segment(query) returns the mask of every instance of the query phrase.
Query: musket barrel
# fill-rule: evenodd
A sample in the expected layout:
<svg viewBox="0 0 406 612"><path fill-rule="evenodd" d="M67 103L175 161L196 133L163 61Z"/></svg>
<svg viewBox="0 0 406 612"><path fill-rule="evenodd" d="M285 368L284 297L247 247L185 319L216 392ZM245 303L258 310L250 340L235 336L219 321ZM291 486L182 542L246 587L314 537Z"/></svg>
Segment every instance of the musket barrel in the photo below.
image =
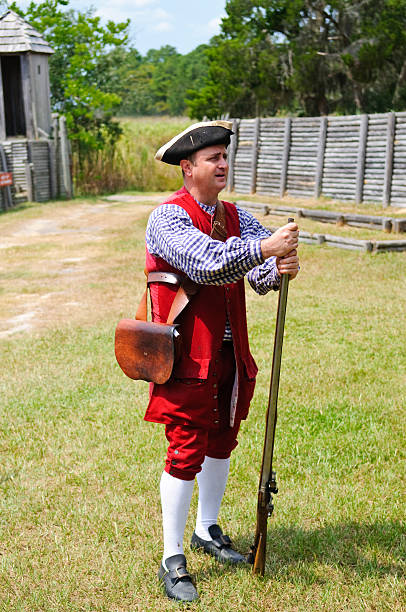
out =
<svg viewBox="0 0 406 612"><path fill-rule="evenodd" d="M261 480L260 487L263 488L269 480L272 469L272 460L274 444L274 433L276 425L277 415L277 404L279 387L281 362L284 332L287 299L288 293L289 278L286 274L282 276L279 296L275 331L273 356L270 386L266 429L263 456L263 463L261 473ZM268 443L271 439L271 444Z"/></svg>
<svg viewBox="0 0 406 612"><path fill-rule="evenodd" d="M282 351L289 281L289 274L282 274L279 295L275 331L271 378L266 420L266 427L257 505L257 521L255 541L248 558L253 560L253 573L264 575L265 567L267 528L267 518L273 511L272 498L272 492L277 492L275 475L272 471L272 464L277 413L277 401L278 397ZM295 221L289 218L288 222Z"/></svg>

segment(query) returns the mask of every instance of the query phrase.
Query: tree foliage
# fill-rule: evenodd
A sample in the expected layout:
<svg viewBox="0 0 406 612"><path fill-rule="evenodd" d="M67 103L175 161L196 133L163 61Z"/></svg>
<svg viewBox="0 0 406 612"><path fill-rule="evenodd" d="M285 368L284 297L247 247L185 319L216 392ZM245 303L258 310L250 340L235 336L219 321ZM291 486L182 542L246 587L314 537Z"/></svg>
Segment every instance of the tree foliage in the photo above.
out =
<svg viewBox="0 0 406 612"><path fill-rule="evenodd" d="M201 45L186 55L181 55L173 46L167 45L157 49L150 49L143 58L133 49L126 51L120 51L122 62L112 61L112 73L110 83L117 82L115 90L122 99L120 113L124 115L147 115L166 114L176 116L186 114L186 88L194 88L199 89L203 86L207 71L208 61L205 52L207 45ZM117 51L111 52L117 59Z"/></svg>
<svg viewBox="0 0 406 612"><path fill-rule="evenodd" d="M189 107L192 114L199 117L205 114L212 116L228 111L235 116L253 116L261 114L273 114L277 111L316 115L334 112L343 113L379 112L403 109L406 101L406 0L290 0L227 0L221 35L213 39L208 52L209 69L206 87L189 93Z"/></svg>
<svg viewBox="0 0 406 612"><path fill-rule="evenodd" d="M113 121L114 115L181 115L187 113L194 118L215 117L225 113L240 117L292 113L300 115L341 114L403 110L406 102L406 0L240 0L227 0L220 34L184 56L171 45L149 50L143 57L128 41L128 22L102 24L92 9L77 11L69 9L69 0L45 0L38 4L32 2L24 12L14 4L10 6L41 31L56 51L51 58L51 84L53 108L66 115L72 140L80 150L94 149L115 140L119 133L118 123Z"/></svg>
<svg viewBox="0 0 406 612"><path fill-rule="evenodd" d="M24 18L35 28L42 33L55 52L50 58L50 72L51 100L53 109L65 115L72 143L80 154L102 147L108 142L115 141L120 133L119 125L113 119L121 103L121 99L105 76L104 70L110 54L124 48L127 43L129 22L115 23L111 21L103 25L99 17L94 15L94 8L83 11L65 10L70 0L46 0L40 3L31 2L26 10L22 10L14 3L9 7Z"/></svg>

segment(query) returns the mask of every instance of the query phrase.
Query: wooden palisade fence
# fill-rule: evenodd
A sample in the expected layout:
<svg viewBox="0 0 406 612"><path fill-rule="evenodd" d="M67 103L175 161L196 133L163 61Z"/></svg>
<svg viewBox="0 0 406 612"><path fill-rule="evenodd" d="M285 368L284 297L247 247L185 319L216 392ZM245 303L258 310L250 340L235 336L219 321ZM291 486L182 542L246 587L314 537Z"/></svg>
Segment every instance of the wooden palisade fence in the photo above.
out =
<svg viewBox="0 0 406 612"><path fill-rule="evenodd" d="M358 204L365 202L379 203L383 206L406 207L406 112L383 114L302 118L273 118L233 119L235 135L232 139L229 153L230 165L228 189L240 193L255 193L259 195L314 197L324 196L342 200L351 200Z"/></svg>

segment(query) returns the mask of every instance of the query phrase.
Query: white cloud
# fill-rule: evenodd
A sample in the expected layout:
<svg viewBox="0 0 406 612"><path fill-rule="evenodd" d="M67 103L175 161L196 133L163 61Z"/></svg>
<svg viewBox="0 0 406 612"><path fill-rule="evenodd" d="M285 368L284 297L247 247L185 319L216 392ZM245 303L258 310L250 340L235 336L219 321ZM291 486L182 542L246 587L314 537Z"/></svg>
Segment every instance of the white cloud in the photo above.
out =
<svg viewBox="0 0 406 612"><path fill-rule="evenodd" d="M100 0L97 3L97 9L96 14L107 19L111 19L115 21L122 21L128 18L134 20L140 17L150 16L152 11L156 10L155 7L157 4L158 0L115 0L112 2L108 0ZM72 4L80 2L78 0L71 0ZM87 1L91 4L91 0ZM82 0L83 2L87 0Z"/></svg>
<svg viewBox="0 0 406 612"><path fill-rule="evenodd" d="M155 8L150 16L152 17L153 26L151 22L152 29L158 32L167 32L173 30L174 28L172 21L173 17L165 10L161 8Z"/></svg>
<svg viewBox="0 0 406 612"><path fill-rule="evenodd" d="M124 22L127 18L131 19L130 32L131 43L143 54L150 48L158 48L163 45L169 44L175 47L182 53L187 53L201 43L207 43L212 36L219 33L221 19L225 14L224 10L225 0L199 0L186 3L179 0L96 0L69 0L69 6L78 10L83 10L92 5L96 8L96 14L104 20L110 19L116 22ZM27 6L30 0L18 0L19 6Z"/></svg>
<svg viewBox="0 0 406 612"><path fill-rule="evenodd" d="M212 35L216 34L220 32L220 27L222 16L220 16L212 19L208 22L207 27L210 34Z"/></svg>
<svg viewBox="0 0 406 612"><path fill-rule="evenodd" d="M160 8L158 8L154 10L153 13L154 18L162 20L169 20L173 17L165 10Z"/></svg>
<svg viewBox="0 0 406 612"><path fill-rule="evenodd" d="M98 12L103 14L109 10L114 11L125 12L129 15L133 14L138 10L150 10L156 5L158 0L114 0L114 2L107 0L100 0L96 3L93 3L89 0L88 5L96 6ZM78 0L71 0L72 5L82 3ZM87 0L83 0L84 4Z"/></svg>
<svg viewBox="0 0 406 612"><path fill-rule="evenodd" d="M134 0L131 2L131 6L134 7L134 6L138 8L149 6L156 3L156 0Z"/></svg>
<svg viewBox="0 0 406 612"><path fill-rule="evenodd" d="M162 32L166 32L171 30L173 29L173 25L170 23L166 21L163 21L158 23L152 28L156 31Z"/></svg>
<svg viewBox="0 0 406 612"><path fill-rule="evenodd" d="M96 15L104 19L109 19L115 22L124 21L128 18L133 18L136 8L133 1L125 0L114 0L114 2L106 2L106 0L102 0L97 3ZM140 2L149 3L147 4L155 3L155 0L137 0ZM139 6L142 8L143 4Z"/></svg>

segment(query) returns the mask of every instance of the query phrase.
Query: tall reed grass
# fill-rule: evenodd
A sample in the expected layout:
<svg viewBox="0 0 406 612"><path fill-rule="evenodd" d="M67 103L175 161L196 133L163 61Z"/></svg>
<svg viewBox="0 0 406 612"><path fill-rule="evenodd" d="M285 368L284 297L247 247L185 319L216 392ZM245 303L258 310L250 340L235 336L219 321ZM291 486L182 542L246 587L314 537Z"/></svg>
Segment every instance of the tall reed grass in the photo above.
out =
<svg viewBox="0 0 406 612"><path fill-rule="evenodd" d="M78 159L74 157L73 162L73 172L75 183L75 190L77 195L96 195L121 191L158 191L175 190L180 185L180 174L178 168L154 161L154 155L158 148L191 123L190 119L183 117L163 117L124 118L120 120L123 130L122 136L115 145L107 145L104 149L94 152L83 161L79 167Z"/></svg>

